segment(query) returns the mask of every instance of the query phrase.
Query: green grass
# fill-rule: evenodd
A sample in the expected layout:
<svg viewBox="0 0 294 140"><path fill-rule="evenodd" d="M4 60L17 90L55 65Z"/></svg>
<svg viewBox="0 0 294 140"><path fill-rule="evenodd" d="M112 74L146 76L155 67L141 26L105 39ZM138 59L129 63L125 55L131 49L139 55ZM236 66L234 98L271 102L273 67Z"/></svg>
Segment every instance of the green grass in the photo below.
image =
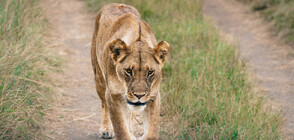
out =
<svg viewBox="0 0 294 140"><path fill-rule="evenodd" d="M0 3L0 139L34 139L41 137L39 129L41 128L45 109L47 105L46 100L50 91L48 82L50 81L46 73L54 63L53 59L47 55L47 47L49 46L44 43L44 28L46 24L44 19L42 16L42 9L40 8L37 0L1 0Z"/></svg>
<svg viewBox="0 0 294 140"><path fill-rule="evenodd" d="M251 5L253 10L258 11L260 11L261 15L268 21L273 21L274 23L275 31L287 41L291 43L294 43L294 1L292 0L237 0L240 1L245 2Z"/></svg>
<svg viewBox="0 0 294 140"><path fill-rule="evenodd" d="M167 62L164 67L163 72L161 113L161 129L160 133L161 139L282 139L282 132L283 120L279 113L266 108L265 100L254 92L250 81L248 78L245 64L240 59L237 49L237 47L221 39L218 30L210 23L202 18L201 5L201 1L193 0L173 0L169 1L147 0L140 1L132 0L123 0L119 2L131 5L137 8L141 14L143 19L148 23L159 41L164 40L169 42L171 46L171 51ZM88 0L88 4L90 8L97 10L106 4L113 1L106 1Z"/></svg>

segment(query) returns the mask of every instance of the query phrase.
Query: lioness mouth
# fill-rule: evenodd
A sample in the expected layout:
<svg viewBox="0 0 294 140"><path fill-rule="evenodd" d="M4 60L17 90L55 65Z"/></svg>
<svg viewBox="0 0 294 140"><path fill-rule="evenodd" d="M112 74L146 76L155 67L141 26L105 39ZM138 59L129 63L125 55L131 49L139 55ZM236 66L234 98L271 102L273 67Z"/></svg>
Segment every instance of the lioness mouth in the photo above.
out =
<svg viewBox="0 0 294 140"><path fill-rule="evenodd" d="M143 103L139 102L139 101L135 103L132 102L127 99L127 103L131 105L137 106L141 106L146 105L147 102Z"/></svg>

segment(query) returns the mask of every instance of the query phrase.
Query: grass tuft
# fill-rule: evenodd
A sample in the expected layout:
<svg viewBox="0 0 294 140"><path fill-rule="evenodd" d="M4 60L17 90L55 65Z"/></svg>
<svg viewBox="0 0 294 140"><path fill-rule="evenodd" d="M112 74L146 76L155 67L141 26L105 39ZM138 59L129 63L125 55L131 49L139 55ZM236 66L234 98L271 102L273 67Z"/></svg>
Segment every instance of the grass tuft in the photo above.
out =
<svg viewBox="0 0 294 140"><path fill-rule="evenodd" d="M49 79L46 76L46 72L48 71L51 61L47 54L47 49L43 39L44 34L43 34L45 22L42 16L42 10L39 6L38 1L34 0L1 0L0 3L0 139L33 139L40 138L39 130L41 127L43 112L46 107L46 99L49 91L48 84Z"/></svg>
<svg viewBox="0 0 294 140"><path fill-rule="evenodd" d="M201 9L201 1L193 0L176 0L168 1L146 0L142 1L130 0L121 0L119 2L131 5L137 8L141 14L143 19L150 25L158 40L165 40L169 42L171 46L171 50L168 60L164 66L163 73L162 91L161 130L160 134L162 139L281 139L283 120L280 115L265 107L265 100L257 95L253 90L247 75L245 64L241 61L239 55L235 46L221 39L218 30L211 24L203 19ZM97 10L111 1L106 1L88 0L88 6Z"/></svg>

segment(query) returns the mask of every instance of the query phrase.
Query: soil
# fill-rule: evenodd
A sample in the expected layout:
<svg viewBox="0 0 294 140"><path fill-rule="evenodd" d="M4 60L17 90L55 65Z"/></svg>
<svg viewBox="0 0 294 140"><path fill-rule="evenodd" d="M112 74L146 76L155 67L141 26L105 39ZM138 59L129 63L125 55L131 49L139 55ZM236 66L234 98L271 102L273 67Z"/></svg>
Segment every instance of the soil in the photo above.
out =
<svg viewBox="0 0 294 140"><path fill-rule="evenodd" d="M249 69L253 75L254 81L257 81L256 85L259 85L261 91L272 101L273 105L272 107L276 110L282 109L284 115L286 119L285 139L294 139L294 66L294 53L293 46L288 45L283 43L283 40L272 31L272 23L265 22L258 14L259 13L252 12L248 5L244 5L233 0L203 0L203 11L205 16L213 22L221 29L222 33L227 35L232 36L233 40L238 40L240 53L241 55L248 64Z"/></svg>
<svg viewBox="0 0 294 140"><path fill-rule="evenodd" d="M92 68L90 52L92 35L94 30L95 13L88 12L85 1L77 0L43 0L42 4L45 10L45 14L50 26L50 37L55 43L55 53L64 60L64 65L62 68L62 73L52 75L56 80L55 84L60 87L56 90L56 95L51 107L46 113L47 120L43 133L48 139L65 140L84 140L99 139L98 134L100 126L101 116L101 102L96 92L94 80L94 76ZM133 120L135 136L141 136L143 131L143 126L138 123L138 121ZM137 118L140 120L137 113Z"/></svg>

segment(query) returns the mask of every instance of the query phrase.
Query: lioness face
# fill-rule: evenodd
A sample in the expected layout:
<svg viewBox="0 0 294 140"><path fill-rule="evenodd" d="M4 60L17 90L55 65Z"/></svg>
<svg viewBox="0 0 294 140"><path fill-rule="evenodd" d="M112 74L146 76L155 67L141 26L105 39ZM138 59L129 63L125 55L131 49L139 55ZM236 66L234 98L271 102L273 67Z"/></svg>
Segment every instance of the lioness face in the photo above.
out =
<svg viewBox="0 0 294 140"><path fill-rule="evenodd" d="M119 39L110 43L110 48L115 65L117 75L119 79L123 84L125 89L125 97L126 101L130 106L134 107L138 107L143 106L153 98L155 94L159 92L161 79L161 71L165 57L169 50L169 45L165 42L160 42L156 48L150 48L147 44L142 42L143 41L138 41L128 46L121 40Z"/></svg>

